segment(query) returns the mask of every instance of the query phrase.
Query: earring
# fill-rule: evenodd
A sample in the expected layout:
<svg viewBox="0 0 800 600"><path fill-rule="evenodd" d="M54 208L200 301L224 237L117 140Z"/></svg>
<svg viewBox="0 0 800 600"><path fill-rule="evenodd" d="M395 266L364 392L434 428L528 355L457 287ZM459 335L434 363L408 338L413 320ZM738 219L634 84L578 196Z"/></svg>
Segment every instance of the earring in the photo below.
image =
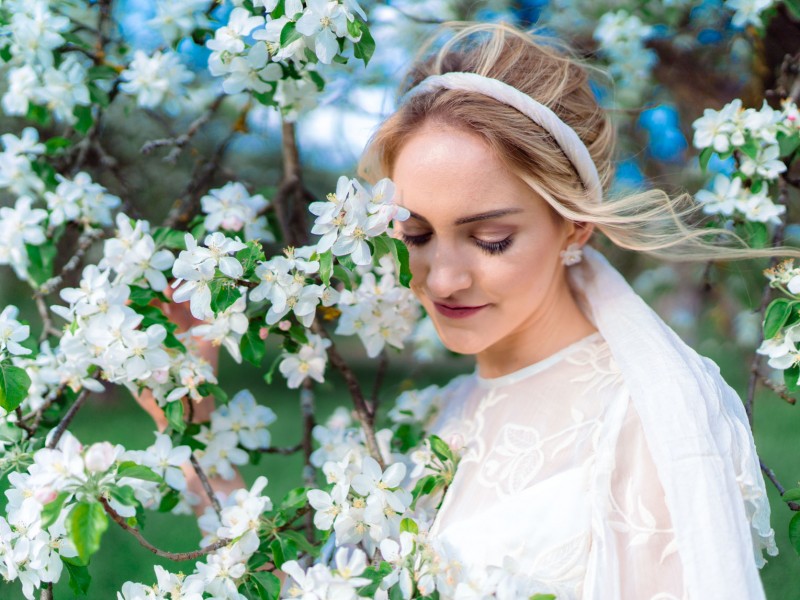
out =
<svg viewBox="0 0 800 600"><path fill-rule="evenodd" d="M582 261L583 252L579 244L575 243L570 243L565 250L561 251L560 255L562 259L562 263L566 266L572 266Z"/></svg>

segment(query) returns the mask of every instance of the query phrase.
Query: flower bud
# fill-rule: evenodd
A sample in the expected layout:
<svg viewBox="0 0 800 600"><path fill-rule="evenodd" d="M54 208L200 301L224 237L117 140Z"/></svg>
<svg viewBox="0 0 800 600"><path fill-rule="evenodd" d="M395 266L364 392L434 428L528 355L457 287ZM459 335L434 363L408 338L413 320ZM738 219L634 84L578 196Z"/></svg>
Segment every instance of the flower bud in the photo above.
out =
<svg viewBox="0 0 800 600"><path fill-rule="evenodd" d="M90 446L85 455L85 465L87 469L92 472L102 472L108 470L114 463L116 455L113 444L106 442L99 442Z"/></svg>

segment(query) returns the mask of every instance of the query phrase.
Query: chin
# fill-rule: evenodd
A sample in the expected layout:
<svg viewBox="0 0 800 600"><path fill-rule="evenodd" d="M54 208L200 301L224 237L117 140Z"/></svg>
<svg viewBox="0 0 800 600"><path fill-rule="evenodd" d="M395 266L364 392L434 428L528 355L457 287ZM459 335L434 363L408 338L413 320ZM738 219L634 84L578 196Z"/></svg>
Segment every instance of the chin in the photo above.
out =
<svg viewBox="0 0 800 600"><path fill-rule="evenodd" d="M436 328L443 345L449 350L456 353L466 355L477 355L491 345L492 341L476 332L472 331L456 330L442 328L437 325Z"/></svg>

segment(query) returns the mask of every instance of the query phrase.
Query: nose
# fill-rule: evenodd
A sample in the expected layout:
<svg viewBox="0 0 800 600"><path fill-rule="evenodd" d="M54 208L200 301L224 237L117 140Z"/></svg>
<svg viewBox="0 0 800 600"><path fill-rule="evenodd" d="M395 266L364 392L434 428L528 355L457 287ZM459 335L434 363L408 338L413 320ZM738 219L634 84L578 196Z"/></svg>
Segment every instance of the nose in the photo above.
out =
<svg viewBox="0 0 800 600"><path fill-rule="evenodd" d="M472 284L473 279L469 260L462 249L458 249L454 245L439 243L435 243L426 265L427 270L424 279L425 285L430 295L436 299L443 300L453 297L461 291L468 289Z"/></svg>

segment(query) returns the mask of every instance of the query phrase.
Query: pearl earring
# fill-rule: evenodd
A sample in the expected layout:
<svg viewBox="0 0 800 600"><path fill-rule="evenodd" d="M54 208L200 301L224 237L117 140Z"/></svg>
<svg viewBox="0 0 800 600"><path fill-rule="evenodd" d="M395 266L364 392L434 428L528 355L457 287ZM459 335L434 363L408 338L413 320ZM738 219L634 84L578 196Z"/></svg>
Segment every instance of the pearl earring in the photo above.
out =
<svg viewBox="0 0 800 600"><path fill-rule="evenodd" d="M566 266L571 266L581 262L582 258L583 252L579 244L575 243L570 243L565 250L561 251L560 255L562 259L562 263Z"/></svg>

